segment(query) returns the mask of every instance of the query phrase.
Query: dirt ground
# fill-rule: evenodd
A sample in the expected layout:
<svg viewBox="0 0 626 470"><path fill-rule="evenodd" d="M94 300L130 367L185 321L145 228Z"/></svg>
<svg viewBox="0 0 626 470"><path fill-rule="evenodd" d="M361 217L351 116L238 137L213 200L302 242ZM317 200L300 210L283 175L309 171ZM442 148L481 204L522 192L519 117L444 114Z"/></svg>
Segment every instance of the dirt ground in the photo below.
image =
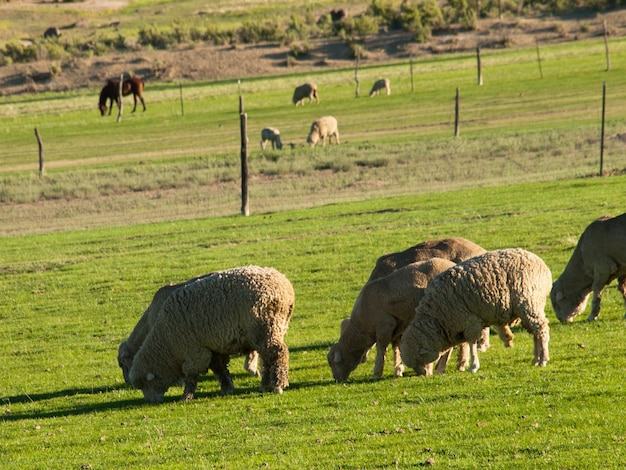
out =
<svg viewBox="0 0 626 470"><path fill-rule="evenodd" d="M138 49L85 58L74 58L62 61L44 61L0 66L0 94L4 96L28 92L63 91L78 88L100 88L106 79L130 72L142 77L146 82L182 80L217 80L285 73L290 68L295 71L319 70L324 68L350 66L353 62L348 46L338 40L311 41L311 54L288 65L287 56L290 48L274 43L255 45L217 46L204 43L185 46L172 50ZM365 40L366 56L362 61L363 65L381 62L453 52L474 51L478 45L482 49L533 46L537 40L541 44L576 40L593 37L601 37L603 33L603 21L607 21L610 37L626 35L626 10L600 14L592 13L560 18L552 17L535 18L485 19L480 20L477 29L472 31L455 30L444 34L436 34L428 44L418 44L412 41L412 34L405 32L382 32ZM52 74L53 68L60 69L60 73Z"/></svg>

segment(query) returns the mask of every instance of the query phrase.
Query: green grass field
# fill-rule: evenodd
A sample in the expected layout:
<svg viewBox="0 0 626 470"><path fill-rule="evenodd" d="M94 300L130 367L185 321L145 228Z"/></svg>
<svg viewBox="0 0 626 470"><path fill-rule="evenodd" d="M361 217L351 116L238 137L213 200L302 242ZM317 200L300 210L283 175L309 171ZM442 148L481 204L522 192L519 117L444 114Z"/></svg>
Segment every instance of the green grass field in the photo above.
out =
<svg viewBox="0 0 626 470"><path fill-rule="evenodd" d="M626 40L612 39L613 71L605 73L601 40L545 47L542 80L538 75L534 49L490 52L483 57L485 85L477 87L473 57L454 55L415 62L417 90L411 94L407 62L361 69L363 84L383 74L392 78L392 96L354 99L353 69L249 79L240 84L250 121L252 216L238 216L238 83L184 83L185 115L181 116L178 83L147 85L148 113L126 114L120 124L96 113L97 90L0 98L0 289L4 300L0 309L0 454L5 468L212 468L235 469L263 468L358 469L385 468L622 468L626 462L626 412L621 408L626 358L623 302L613 285L605 291L599 321L559 325L549 304L545 310L551 322L550 362L544 370L531 367L532 338L517 328L514 349L505 349L495 335L476 375L449 370L444 376L393 378L389 363L382 380L370 380L374 360L358 367L347 384L335 384L325 358L378 256L433 238L463 236L489 249L523 247L543 257L555 278L561 273L583 229L596 217L623 213L626 159L622 138ZM118 344L127 337L159 286L215 270L249 264L270 265L285 273L296 289L296 308L287 339L290 350L290 387L282 396L257 393L259 381L244 374L241 357L230 361L237 392L224 398L211 374L201 378L197 401L180 403L181 387L170 388L164 405L146 405L140 392L125 385L116 360ZM342 145L326 149L302 147L311 120L326 113L338 116ZM313 78L321 88L321 104L295 108L289 103L293 85ZM295 148L261 154L256 136L263 125L275 125ZM606 80L608 96L605 177L589 177L598 173L601 91ZM33 127L40 129L46 146L47 173L39 179ZM461 138L452 138L455 87L462 89Z"/></svg>
<svg viewBox="0 0 626 470"><path fill-rule="evenodd" d="M334 384L325 357L378 255L405 248L421 240L455 235L467 237L487 248L522 247L541 255L556 277L561 272L584 226L599 215L622 211L624 176L379 199L248 217L223 217L2 239L0 286L5 300L0 316L3 334L0 343L1 452L10 468L405 468L426 465L429 458L440 468L620 468L625 461L626 417L618 403L624 393L623 378L626 363L623 306L615 288L607 288L599 321L559 325L549 305L546 310L551 322L551 361L545 369L531 368L532 342L529 334L516 329L516 348L506 350L494 336L491 349L482 355L482 368L476 375L450 371L445 376L393 378L389 363L383 380L370 381L372 360L356 369L347 385ZM222 398L212 375L200 381L197 401L179 403L180 387L173 387L160 407L144 404L141 393L124 385L116 360L117 346L129 333L159 286L213 270L245 264L271 265L288 275L296 290L297 303L289 334L291 387L281 396L257 393L258 380L244 375L241 357L231 360L237 393Z"/></svg>

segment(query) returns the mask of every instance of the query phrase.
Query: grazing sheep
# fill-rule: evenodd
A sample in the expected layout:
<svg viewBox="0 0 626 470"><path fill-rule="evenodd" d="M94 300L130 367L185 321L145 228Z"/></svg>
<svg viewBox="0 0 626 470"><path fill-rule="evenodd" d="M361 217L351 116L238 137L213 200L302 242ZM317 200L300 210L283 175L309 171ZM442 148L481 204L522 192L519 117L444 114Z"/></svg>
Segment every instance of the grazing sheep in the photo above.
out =
<svg viewBox="0 0 626 470"><path fill-rule="evenodd" d="M316 145L321 138L324 147L326 144L326 139L328 136L329 144L332 145L332 136L334 136L337 144L339 144L339 137L337 121L333 116L325 116L314 121L311 126L310 132L307 138L307 143L312 147Z"/></svg>
<svg viewBox="0 0 626 470"><path fill-rule="evenodd" d="M401 252L386 254L377 259L375 268L370 275L368 282L387 275L395 270L414 262L426 260L432 258L440 258L450 260L457 263L486 252L483 248L469 240L458 237L424 241ZM472 345L473 349L467 343L459 346L459 353L457 363L457 370L464 371L468 365L468 353L476 350L476 345ZM513 336L508 326L497 327L498 334L508 348L513 346ZM449 350L437 364L436 372L442 374L445 370L450 354ZM481 336L481 350L486 350L489 346L489 330L487 326ZM479 365L477 355L473 353L470 371L474 372L478 370ZM397 357L399 352L395 351Z"/></svg>
<svg viewBox="0 0 626 470"><path fill-rule="evenodd" d="M414 318L403 334L400 347L403 360L407 366L414 368L418 375L429 375L433 372L431 364L445 351L456 344L476 342L485 326L494 325L504 326L519 318L524 328L534 335L534 352L533 365L545 366L549 359L548 345L549 339L549 324L544 312L545 303L551 287L551 272L542 259L534 254L521 249L506 249L484 253L452 267L433 280L428 286L418 307Z"/></svg>
<svg viewBox="0 0 626 470"><path fill-rule="evenodd" d="M263 361L261 391L273 390L280 394L288 385L288 364L289 352L284 340L293 310L295 295L292 285L286 277L274 269L255 266L247 266L218 272L188 284L174 291L165 301L154 325L135 356L129 375L132 385L143 391L144 397L149 402L161 402L167 389L182 379L184 383L183 400L191 400L194 396L199 375L206 372L216 356L227 365L228 356L257 350ZM233 386L228 377L219 377L223 394L233 393Z"/></svg>
<svg viewBox="0 0 626 470"><path fill-rule="evenodd" d="M271 141L272 149L276 149L281 150L283 146L281 141L279 129L269 127L262 129L261 134L261 147L263 151L269 141L270 143Z"/></svg>
<svg viewBox="0 0 626 470"><path fill-rule="evenodd" d="M155 323L158 316L165 301L173 292L182 287L211 275L213 273L196 277L181 283L172 285L166 285L158 289L153 298L151 303L145 311L128 338L119 345L118 352L118 364L122 371L125 382L130 385L129 371L130 371L134 357L137 352ZM258 363L258 355L256 351L252 351L246 357L244 361L244 369L251 375L259 376Z"/></svg>
<svg viewBox="0 0 626 470"><path fill-rule="evenodd" d="M314 98L319 105L318 91L317 86L313 83L309 82L295 88L294 93L292 99L293 104L296 106L299 104L303 104L304 100L308 98L310 104Z"/></svg>
<svg viewBox="0 0 626 470"><path fill-rule="evenodd" d="M586 320L596 320L600 312L601 297L604 287L614 280L618 279L618 288L626 304L626 213L616 217L605 216L593 222L584 230L572 255L560 277L554 282L550 296L557 318L562 322L570 322L578 315L584 311L589 295L593 292L591 311Z"/></svg>
<svg viewBox="0 0 626 470"><path fill-rule="evenodd" d="M387 97L388 96L389 96L391 91L390 90L390 83L389 79L385 78L380 79L373 83L373 85L371 90L369 94L370 97L381 94L380 93L382 89L386 90Z"/></svg>
<svg viewBox="0 0 626 470"><path fill-rule="evenodd" d="M403 332L415 314L415 309L422 297L424 289L430 280L455 264L451 261L435 258L426 261L410 264L386 276L366 283L362 289L354 305L350 319L342 322L342 332L338 342L330 349L327 358L335 380L346 381L353 370L362 362L367 351L376 343L377 355L372 376L379 379L382 375L387 347L391 342L395 353ZM396 377L402 376L403 367L399 353L395 354L394 371Z"/></svg>

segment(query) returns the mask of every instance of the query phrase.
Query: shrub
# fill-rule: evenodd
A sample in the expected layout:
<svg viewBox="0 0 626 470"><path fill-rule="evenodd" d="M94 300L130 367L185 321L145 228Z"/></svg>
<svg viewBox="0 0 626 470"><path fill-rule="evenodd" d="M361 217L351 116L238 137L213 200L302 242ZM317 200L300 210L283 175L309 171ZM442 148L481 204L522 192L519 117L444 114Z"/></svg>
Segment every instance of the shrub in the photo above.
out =
<svg viewBox="0 0 626 470"><path fill-rule="evenodd" d="M8 58L14 62L22 63L36 60L38 57L37 51L37 47L33 44L28 45L15 41L11 41L5 45L4 49L0 50L5 57Z"/></svg>
<svg viewBox="0 0 626 470"><path fill-rule="evenodd" d="M176 35L171 30L161 29L155 26L152 26L148 28L144 28L139 31L139 43L144 46L151 46L158 49L166 49L172 46L176 43Z"/></svg>
<svg viewBox="0 0 626 470"><path fill-rule="evenodd" d="M281 31L278 23L271 21L262 22L251 21L247 21L237 30L237 36L240 42L247 44L257 43L263 41L281 41L284 36L284 32Z"/></svg>

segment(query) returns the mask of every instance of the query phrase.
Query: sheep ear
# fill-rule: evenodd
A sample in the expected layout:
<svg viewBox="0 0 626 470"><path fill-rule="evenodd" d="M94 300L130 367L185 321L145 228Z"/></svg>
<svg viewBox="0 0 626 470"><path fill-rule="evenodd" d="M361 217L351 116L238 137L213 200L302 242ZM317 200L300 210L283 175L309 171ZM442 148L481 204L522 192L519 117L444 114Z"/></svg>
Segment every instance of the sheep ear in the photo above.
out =
<svg viewBox="0 0 626 470"><path fill-rule="evenodd" d="M563 293L562 291L558 291L556 295L556 299L557 301L561 301L563 298Z"/></svg>
<svg viewBox="0 0 626 470"><path fill-rule="evenodd" d="M342 357L340 352L338 351L336 351L334 355L334 359L333 359L335 363L339 363L342 362Z"/></svg>
<svg viewBox="0 0 626 470"><path fill-rule="evenodd" d="M154 380L155 376L154 374L150 372L150 373L147 374L146 379L147 381L151 381Z"/></svg>

